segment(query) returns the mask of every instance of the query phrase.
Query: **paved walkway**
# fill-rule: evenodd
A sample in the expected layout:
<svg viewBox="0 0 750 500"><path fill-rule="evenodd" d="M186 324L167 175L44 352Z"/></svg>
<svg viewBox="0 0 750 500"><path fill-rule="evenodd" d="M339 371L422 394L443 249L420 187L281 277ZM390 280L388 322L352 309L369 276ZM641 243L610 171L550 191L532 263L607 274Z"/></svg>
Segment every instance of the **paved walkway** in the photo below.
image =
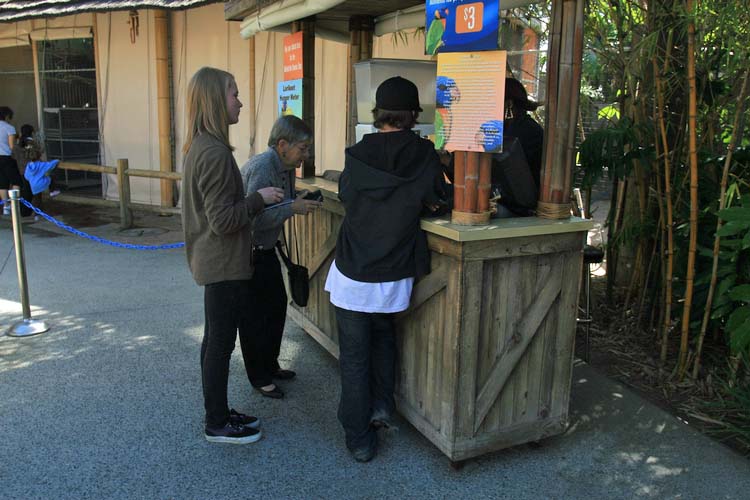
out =
<svg viewBox="0 0 750 500"><path fill-rule="evenodd" d="M356 464L347 454L335 415L338 387L336 361L293 323L288 323L282 354L284 364L298 371L298 380L283 384L288 397L280 401L261 398L250 390L240 356L235 353L230 372L230 401L238 409L261 416L265 439L255 444L240 446L209 444L203 439L198 354L202 331L202 291L191 280L182 250L148 252L117 249L43 230L44 223L29 228L25 241L33 315L53 325L48 334L22 339L0 336L0 499L74 499L357 498L685 498L749 498L750 462L699 433L583 364L575 368L571 404L571 425L567 434L544 441L540 447L521 446L472 460L460 471L452 471L446 458L411 426L402 421L400 432L387 436L378 456L369 464ZM0 332L21 318L10 225L0 221Z"/></svg>

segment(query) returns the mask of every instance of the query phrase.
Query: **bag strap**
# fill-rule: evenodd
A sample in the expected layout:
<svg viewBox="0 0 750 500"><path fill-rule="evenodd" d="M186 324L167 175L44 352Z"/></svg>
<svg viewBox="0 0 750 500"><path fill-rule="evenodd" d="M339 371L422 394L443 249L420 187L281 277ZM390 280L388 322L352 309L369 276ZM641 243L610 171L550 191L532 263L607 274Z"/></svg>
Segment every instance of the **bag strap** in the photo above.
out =
<svg viewBox="0 0 750 500"><path fill-rule="evenodd" d="M281 241L277 241L276 246L282 259L287 267L288 269L291 265L295 265L291 258L291 254L289 246L286 238L282 232L283 245ZM292 217L291 220L292 221L290 234L290 239L293 239L296 252L296 257L298 263L299 261L299 251L297 243L297 239L294 235L296 229L294 221L294 217Z"/></svg>

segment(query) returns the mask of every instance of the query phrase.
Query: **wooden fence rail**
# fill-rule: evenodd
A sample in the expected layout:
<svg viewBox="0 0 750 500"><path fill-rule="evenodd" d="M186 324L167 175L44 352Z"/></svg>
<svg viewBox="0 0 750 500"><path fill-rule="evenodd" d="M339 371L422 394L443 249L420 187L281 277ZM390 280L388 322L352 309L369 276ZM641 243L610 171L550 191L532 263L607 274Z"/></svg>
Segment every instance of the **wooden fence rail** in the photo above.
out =
<svg viewBox="0 0 750 500"><path fill-rule="evenodd" d="M57 168L68 170L117 175L118 191L119 195L120 223L122 229L127 229L133 226L132 206L130 194L130 177L136 177L153 178L165 180L180 181L182 178L182 174L178 172L165 172L156 170L130 169L128 163L128 159L117 159L117 167L67 162L62 162L58 164ZM174 212L173 207L159 207L160 211Z"/></svg>

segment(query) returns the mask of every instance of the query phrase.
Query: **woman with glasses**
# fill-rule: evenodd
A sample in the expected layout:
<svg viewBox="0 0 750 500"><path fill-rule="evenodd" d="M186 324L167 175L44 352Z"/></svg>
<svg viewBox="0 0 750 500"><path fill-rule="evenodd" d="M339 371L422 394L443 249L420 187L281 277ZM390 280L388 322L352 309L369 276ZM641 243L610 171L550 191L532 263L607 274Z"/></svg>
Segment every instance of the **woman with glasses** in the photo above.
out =
<svg viewBox="0 0 750 500"><path fill-rule="evenodd" d="M284 222L295 215L306 215L321 206L322 202L303 199L306 192L296 193L294 169L309 157L313 134L309 128L300 118L290 115L279 118L272 127L266 151L250 159L241 169L244 186L247 193L270 187L282 188L286 202L266 209L255 220L253 226L253 258L255 273L251 281L252 307L257 313L253 315L254 335L240 341L249 382L263 396L278 399L283 398L284 392L275 384L274 380L289 380L295 377L296 373L279 365L279 354L286 317L287 297L280 264L274 248L281 235Z"/></svg>

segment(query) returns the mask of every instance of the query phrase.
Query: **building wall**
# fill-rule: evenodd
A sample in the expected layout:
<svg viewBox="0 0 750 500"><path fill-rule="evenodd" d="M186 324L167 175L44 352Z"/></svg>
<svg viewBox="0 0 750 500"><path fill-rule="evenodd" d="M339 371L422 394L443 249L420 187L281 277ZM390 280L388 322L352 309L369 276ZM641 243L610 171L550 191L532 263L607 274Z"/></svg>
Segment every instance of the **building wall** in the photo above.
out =
<svg viewBox="0 0 750 500"><path fill-rule="evenodd" d="M132 43L129 12L86 14L0 26L0 39L22 31L21 42L32 31L37 39L94 36L96 44L102 164L115 166L119 158L128 158L131 168L159 170L159 139L156 80L154 10L139 10L139 35ZM256 107L255 136L251 137L251 114L247 106L250 89L249 58L249 42L239 35L239 23L224 21L223 4L217 3L186 11L170 12L172 63L174 102L175 170L182 171L182 149L185 133L185 99L189 80L200 67L211 66L231 72L236 77L241 99L245 105L238 124L230 127L230 140L235 147L235 159L241 167L253 152L264 152L271 128L277 116L277 83L282 81L283 34L266 32L255 36L255 79ZM317 38L315 46L316 54L315 131L316 173L343 169L346 130L348 45ZM391 34L374 40L374 56L409 59L424 59L422 35L410 35L408 42L400 40L395 45ZM160 205L160 180L131 178L131 196L133 202ZM104 192L107 199L118 199L115 176L104 176ZM25 102L34 96L33 87L30 94L17 98ZM29 102L29 110L35 110L35 105Z"/></svg>
<svg viewBox="0 0 750 500"><path fill-rule="evenodd" d="M14 116L10 123L14 126L19 134L22 125L28 123L38 130L38 118L34 76L33 71L32 50L30 45L0 47L0 106L7 106L14 110Z"/></svg>

